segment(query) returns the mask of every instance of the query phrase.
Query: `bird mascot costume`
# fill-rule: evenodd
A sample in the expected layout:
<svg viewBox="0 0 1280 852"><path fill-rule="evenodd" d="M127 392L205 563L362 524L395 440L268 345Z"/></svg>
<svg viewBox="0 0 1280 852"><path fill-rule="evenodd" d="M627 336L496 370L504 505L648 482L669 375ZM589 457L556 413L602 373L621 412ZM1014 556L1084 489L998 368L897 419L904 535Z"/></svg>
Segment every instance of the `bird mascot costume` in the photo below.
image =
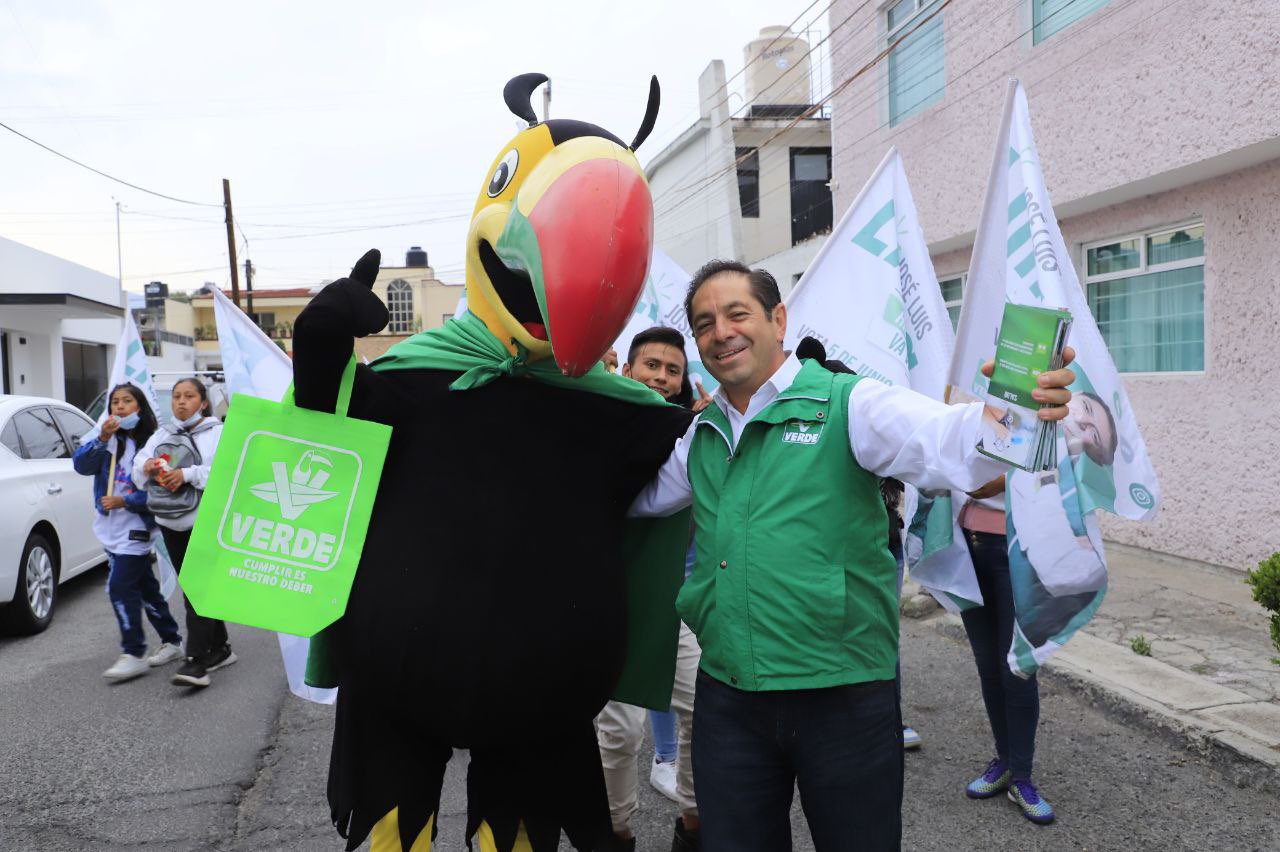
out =
<svg viewBox="0 0 1280 852"><path fill-rule="evenodd" d="M692 416L637 382L607 373L598 362L622 329L642 291L652 250L653 204L635 149L653 128L660 95L654 78L642 127L629 145L601 127L575 120L537 121L529 97L546 76L526 73L508 82L503 99L529 125L500 150L483 182L465 246L467 312L397 345L355 374L348 414L393 428L365 543L344 617L313 640L309 681L339 687L327 793L334 823L352 851L371 835L373 852L420 852L431 849L446 764L456 748L468 749L466 838L485 851L556 850L562 831L577 850L591 849L610 825L593 719L609 698L666 707L677 638L673 604L688 536L687 517L643 529L625 517L628 506L663 463ZM345 278L327 285L296 320L295 398L299 406L332 412L354 340L386 326L388 310L372 291L380 256L371 250Z"/></svg>

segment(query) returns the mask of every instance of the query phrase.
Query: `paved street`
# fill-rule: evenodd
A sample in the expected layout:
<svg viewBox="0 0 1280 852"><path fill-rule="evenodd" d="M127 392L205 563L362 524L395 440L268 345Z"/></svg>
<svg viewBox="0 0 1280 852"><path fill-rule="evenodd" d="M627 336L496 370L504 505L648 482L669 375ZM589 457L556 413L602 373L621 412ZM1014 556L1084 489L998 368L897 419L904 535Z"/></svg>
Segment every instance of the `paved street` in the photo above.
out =
<svg viewBox="0 0 1280 852"><path fill-rule="evenodd" d="M215 684L200 693L168 683L176 663L124 684L108 684L100 674L119 655L118 633L104 590L105 566L65 583L54 623L45 633L29 638L0 637L0 729L4 733L0 764L0 849L10 852L103 852L134 849L203 850L216 848L234 829L238 798L253 778L259 753L268 743L284 695L278 647L273 635L232 626L229 635L240 662L212 675ZM181 602L175 597L174 613L181 623Z"/></svg>
<svg viewBox="0 0 1280 852"><path fill-rule="evenodd" d="M275 641L267 634L233 628L233 642L241 659L202 694L178 690L157 672L125 685L108 685L98 675L113 657L116 632L102 592L103 572L99 570L64 587L61 612L49 632L29 639L0 639L0 720L7 740L0 770L0 850L219 850L235 852L340 850L343 842L330 829L323 797L331 710L284 696ZM1037 776L1060 815L1057 825L1042 829L1026 823L1005 799L971 803L962 796L963 783L986 762L989 745L968 648L935 630L933 621L903 622L907 717L925 736L925 748L907 756L904 849L1277 849L1280 844L1273 797L1253 789L1237 789L1199 755L1093 708L1052 675L1046 678ZM639 850L666 852L675 808L643 784ZM446 794L439 850L462 849L464 754L455 759ZM797 849L812 849L798 805L793 812Z"/></svg>
<svg viewBox="0 0 1280 852"><path fill-rule="evenodd" d="M904 850L1004 849L1009 850L1273 850L1280 847L1275 799L1263 791L1236 788L1200 756L1161 737L1111 717L1074 694L1065 681L1048 676L1042 684L1043 706L1036 776L1060 815L1056 825L1040 828L1025 821L1005 798L973 803L963 796L963 784L986 764L990 745L968 647L936 632L933 622L903 620L906 716L925 736L925 748L907 755ZM269 752L262 774L241 808L234 852L341 850L341 841L329 830L323 798L323 777L327 761L329 709L291 699L284 706L276 748ZM667 852L676 807L643 783L639 831L641 852ZM453 761L437 849L463 850L463 755ZM797 850L812 850L798 802L793 812Z"/></svg>

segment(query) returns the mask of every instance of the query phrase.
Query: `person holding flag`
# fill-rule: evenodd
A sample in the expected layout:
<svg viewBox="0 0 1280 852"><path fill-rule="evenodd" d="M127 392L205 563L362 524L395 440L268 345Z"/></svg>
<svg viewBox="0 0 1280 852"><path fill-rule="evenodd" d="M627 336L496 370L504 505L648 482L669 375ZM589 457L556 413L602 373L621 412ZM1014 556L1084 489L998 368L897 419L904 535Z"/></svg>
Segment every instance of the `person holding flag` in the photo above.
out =
<svg viewBox="0 0 1280 852"><path fill-rule="evenodd" d="M952 403L985 398L988 382L975 368L998 331L1005 303L1067 309L1073 317L1071 337L1079 353L1072 399L1060 430L1057 469L1046 472L1015 471L967 494L933 495L923 500L909 528L913 576L951 611L960 610L973 650L996 752L985 771L966 786L970 798L989 798L1005 791L1026 819L1042 824L1054 821L1054 811L1031 780L1039 711L1036 671L1098 610L1107 587L1106 561L1095 509L1101 508L1132 519L1150 519L1158 508L1158 484L1121 381L1085 299L1048 197L1031 128L1027 98L1018 80L1011 79L969 270L948 378L948 400Z"/></svg>
<svg viewBox="0 0 1280 852"><path fill-rule="evenodd" d="M94 478L94 533L107 554L109 565L107 592L120 629L122 654L102 675L108 680L118 682L134 678L182 656L182 637L150 564L156 529L155 519L147 510L147 491L135 488L130 476L134 456L157 429L157 421L145 394L137 386L127 383L113 387L108 396L107 416L96 435L83 442L71 458L76 472ZM146 656L147 646L142 617L144 612L163 642L154 654Z"/></svg>
<svg viewBox="0 0 1280 852"><path fill-rule="evenodd" d="M684 306L703 362L721 386L630 509L635 516L663 516L693 505L697 557L693 573L681 589L676 608L703 646L694 710L693 760L704 848L740 852L790 848L790 804L797 781L814 843L823 850L894 849L900 846L903 766L899 709L894 682L897 654L896 566L887 546L888 523L878 479L891 476L920 487L974 490L1006 469L975 449L985 406L948 406L905 387L830 372L816 361L800 362L783 348L789 313L770 274L734 261L716 260L702 266L689 285ZM1074 373L1065 368L1040 375L1034 397L1045 405L1038 416L1057 421L1065 415Z"/></svg>

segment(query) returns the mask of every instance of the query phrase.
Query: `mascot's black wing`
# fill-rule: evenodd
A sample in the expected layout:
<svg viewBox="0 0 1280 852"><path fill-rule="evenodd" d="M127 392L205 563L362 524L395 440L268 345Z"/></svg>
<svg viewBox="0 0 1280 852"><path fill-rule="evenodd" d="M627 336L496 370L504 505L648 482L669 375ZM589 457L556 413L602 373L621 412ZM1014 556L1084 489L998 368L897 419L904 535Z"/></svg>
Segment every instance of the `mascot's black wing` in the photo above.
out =
<svg viewBox="0 0 1280 852"><path fill-rule="evenodd" d="M355 338L378 332L388 324L388 310L372 289L380 268L380 252L373 248L357 261L348 277L333 281L316 295L298 317L294 331L294 388L296 405L329 413L334 410L342 374L352 356ZM390 424L396 407L376 391L387 382L365 365L360 365L357 370L349 411L353 415Z"/></svg>

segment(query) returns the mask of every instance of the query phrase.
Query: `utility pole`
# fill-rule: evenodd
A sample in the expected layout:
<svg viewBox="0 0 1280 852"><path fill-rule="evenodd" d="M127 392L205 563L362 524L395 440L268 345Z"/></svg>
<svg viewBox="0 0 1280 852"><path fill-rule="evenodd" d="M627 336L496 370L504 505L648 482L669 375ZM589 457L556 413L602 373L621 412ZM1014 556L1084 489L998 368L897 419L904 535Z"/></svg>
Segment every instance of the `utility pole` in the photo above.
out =
<svg viewBox="0 0 1280 852"><path fill-rule="evenodd" d="M245 268L247 303L247 313L252 320L257 324L257 318L254 313L253 308L253 269L251 259L246 259L244 264Z"/></svg>
<svg viewBox="0 0 1280 852"><path fill-rule="evenodd" d="M121 208L120 202L115 200L116 216L117 238L118 279L119 283L123 291L122 261L121 238L120 216Z"/></svg>
<svg viewBox="0 0 1280 852"><path fill-rule="evenodd" d="M233 302L238 308L240 305L239 292L238 269L234 236L234 224L229 179L223 179L224 207L230 265L230 270Z"/></svg>
<svg viewBox="0 0 1280 852"><path fill-rule="evenodd" d="M543 95L543 121L544 123L550 118L550 107L552 95L552 84L549 78L544 86Z"/></svg>

